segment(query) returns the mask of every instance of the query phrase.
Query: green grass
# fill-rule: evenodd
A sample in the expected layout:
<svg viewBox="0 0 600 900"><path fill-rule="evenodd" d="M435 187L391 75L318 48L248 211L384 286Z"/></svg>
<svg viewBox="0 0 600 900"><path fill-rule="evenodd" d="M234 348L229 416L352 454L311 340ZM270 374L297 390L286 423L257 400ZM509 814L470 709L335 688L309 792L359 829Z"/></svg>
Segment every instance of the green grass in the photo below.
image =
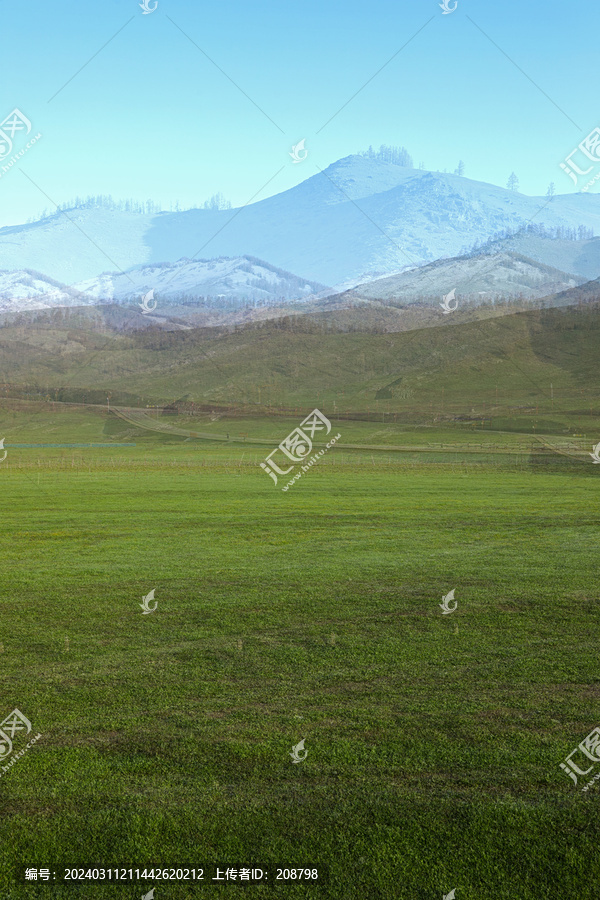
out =
<svg viewBox="0 0 600 900"><path fill-rule="evenodd" d="M2 718L16 706L29 717L42 739L0 779L0 881L8 898L124 895L120 887L87 885L83 889L17 885L18 867L230 865L289 866L323 866L328 882L320 887L250 887L253 896L438 899L455 887L457 900L596 898L599 872L597 790L581 793L559 769L559 763L599 722L597 545L600 510L595 467L476 464L456 447L461 466L431 462L405 464L400 456L368 466L365 455L335 450L284 495L256 465L245 466L244 446L192 443L137 431L136 448L71 450L10 450L10 440L118 440L124 426L95 414L54 413L52 438L34 427L50 420L2 412L10 456L1 467L3 533L0 590ZM151 884L127 887L127 896L140 897L155 886L157 897L230 896L236 887ZM159 609L144 617L138 604L153 587ZM442 616L440 598L454 587L457 613ZM284 423L268 420L260 425L264 436L285 437ZM307 761L294 766L288 751L305 737Z"/></svg>

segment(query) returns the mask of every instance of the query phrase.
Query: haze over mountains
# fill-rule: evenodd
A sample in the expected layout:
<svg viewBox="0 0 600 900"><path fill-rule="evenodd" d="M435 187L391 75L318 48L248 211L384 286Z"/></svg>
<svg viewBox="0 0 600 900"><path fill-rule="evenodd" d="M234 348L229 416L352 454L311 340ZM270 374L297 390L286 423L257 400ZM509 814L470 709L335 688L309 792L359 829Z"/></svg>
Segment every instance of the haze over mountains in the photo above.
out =
<svg viewBox="0 0 600 900"><path fill-rule="evenodd" d="M134 298L139 299L152 290L160 299L161 304L194 301L201 301L216 308L233 309L247 305L267 305L305 297L323 290L324 286L314 282L308 282L251 257L237 259L181 260L172 265L168 263L136 267L123 273L104 274L90 280L67 286L34 271L0 272L0 313L66 306L82 306L108 301L122 301ZM155 307L157 301L150 300L150 308Z"/></svg>
<svg viewBox="0 0 600 900"><path fill-rule="evenodd" d="M70 210L30 224L0 228L0 295L3 309L30 308L34 301L41 305L133 298L169 280L167 297L224 295L236 300L302 299L327 285L338 290L469 252L476 242L485 242L506 229L515 230L533 221L548 228L589 229L600 235L600 197L591 193L570 194L551 198L530 197L462 176L428 172L357 155L344 158L291 189L237 210L196 209L180 212L145 215L103 208ZM497 247L500 270L516 266L516 285L540 289L531 296L541 296L547 283L560 291L598 275L600 268L600 241L563 241L558 256L552 248L553 241L530 239L527 248L517 243ZM494 282L500 291L502 278L488 273L488 280L476 289L485 292ZM531 259L553 268L555 273L535 272ZM508 251L530 259L519 263L505 255ZM208 259L220 260L211 276ZM244 265L257 266L256 271L243 271ZM438 293L456 285L445 282Z"/></svg>
<svg viewBox="0 0 600 900"><path fill-rule="evenodd" d="M476 301L523 297L530 299L540 298L578 286L586 280L580 276L571 276L555 268L512 252L505 251L492 254L484 254L440 260L394 275L376 279L354 288L350 293L364 299L390 300L404 298L434 299L449 291L449 285L465 300Z"/></svg>

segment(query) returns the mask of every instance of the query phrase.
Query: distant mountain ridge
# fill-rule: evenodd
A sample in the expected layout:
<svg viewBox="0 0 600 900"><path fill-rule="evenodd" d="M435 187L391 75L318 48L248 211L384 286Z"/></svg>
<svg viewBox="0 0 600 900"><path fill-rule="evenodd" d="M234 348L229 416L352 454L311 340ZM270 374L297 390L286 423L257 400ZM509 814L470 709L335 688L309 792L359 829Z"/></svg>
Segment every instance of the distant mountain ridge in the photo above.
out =
<svg viewBox="0 0 600 900"><path fill-rule="evenodd" d="M531 197L465 177L413 169L361 156L350 156L340 160L288 190L236 210L194 210L148 215L103 209L79 209L57 214L41 222L0 228L0 269L15 271L33 269L69 285L96 278L99 272L127 270L165 260L172 264L179 259L254 257L311 282L329 285L354 284L446 257L455 257L506 229L520 227L533 220L550 228L585 226L600 235L600 197L591 193L556 195L552 199Z"/></svg>
<svg viewBox="0 0 600 900"><path fill-rule="evenodd" d="M219 258L208 260L196 260L182 259L173 264L163 263L134 267L123 273L107 273L90 280L78 283L75 287L91 299L124 301L143 295L153 289L156 298L172 302L180 300L205 298L214 302L219 301L240 306L250 303L272 302L299 299L324 290L325 286L316 282L311 282L250 256L238 258Z"/></svg>
<svg viewBox="0 0 600 900"><path fill-rule="evenodd" d="M239 308L245 305L268 305L307 297L324 290L323 285L305 280L252 257L246 256L238 259L190 260L179 260L175 264L161 263L133 268L123 273L105 273L92 279L69 286L33 270L22 270L14 272L0 272L0 312L12 312L66 306L82 306L111 301L136 301L153 289L155 297L150 303L151 307L160 301L162 305L185 301L189 298L198 304L202 298L215 308Z"/></svg>
<svg viewBox="0 0 600 900"><path fill-rule="evenodd" d="M600 237L581 240L571 240L547 237L539 234L525 232L491 241L472 251L472 256L479 256L485 253L496 254L500 252L512 252L563 271L572 273L583 278L592 280L600 276Z"/></svg>
<svg viewBox="0 0 600 900"><path fill-rule="evenodd" d="M537 299L576 287L586 281L585 277L569 274L516 253L505 251L493 254L489 253L438 260L421 267L386 277L373 280L352 289L351 293L358 298L373 300L393 300L409 302L419 299L439 299L452 290L465 299L481 302L502 298L507 299L522 297L528 299Z"/></svg>

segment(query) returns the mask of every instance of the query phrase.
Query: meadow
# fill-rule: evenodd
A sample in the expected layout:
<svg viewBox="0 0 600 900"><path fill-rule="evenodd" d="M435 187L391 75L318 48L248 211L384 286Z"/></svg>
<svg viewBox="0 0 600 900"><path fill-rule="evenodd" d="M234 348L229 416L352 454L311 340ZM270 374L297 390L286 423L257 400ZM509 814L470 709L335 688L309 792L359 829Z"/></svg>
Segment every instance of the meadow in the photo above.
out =
<svg viewBox="0 0 600 900"><path fill-rule="evenodd" d="M0 466L3 530L0 589L0 676L3 718L16 706L43 736L0 780L0 880L5 898L143 896L154 886L157 897L229 896L244 889L256 896L439 899L455 888L457 900L595 898L600 870L597 784L584 794L558 766L599 722L597 538L600 515L596 467L574 459L466 452L473 430L429 429L425 442L454 443L452 452L386 452L334 449L286 494L278 490L257 464L295 423L294 418L205 423L205 427L265 437L265 448L142 431L100 410L46 409L2 404L0 419L8 457ZM264 885L160 883L60 885L63 867L218 867L260 866L270 876ZM338 421L342 442L423 446L422 431ZM319 884L276 885L276 867L319 868ZM24 867L48 868L58 876L54 884L23 883ZM134 443L131 447L16 447L16 443ZM139 603L154 588L157 610L144 616ZM458 607L444 616L439 603L453 589ZM289 753L303 739L307 756L295 765ZM524 441L517 433L493 441Z"/></svg>

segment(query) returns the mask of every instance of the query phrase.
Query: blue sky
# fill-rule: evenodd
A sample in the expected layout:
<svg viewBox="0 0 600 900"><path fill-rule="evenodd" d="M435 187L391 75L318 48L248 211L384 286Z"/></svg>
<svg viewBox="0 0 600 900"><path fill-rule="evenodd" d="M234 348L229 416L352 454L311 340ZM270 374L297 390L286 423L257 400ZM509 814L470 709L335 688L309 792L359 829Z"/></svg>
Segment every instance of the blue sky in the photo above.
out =
<svg viewBox="0 0 600 900"><path fill-rule="evenodd" d="M443 15L437 0L400 0L284 3L231 0L203 4L189 0L158 0L157 11L144 16L137 0L1 2L4 77L0 89L0 119L19 107L42 137L0 180L0 225L18 223L76 195L104 194L192 206L220 190L235 206L285 190L342 157L380 143L402 145L428 169L453 170L462 158L466 177L503 185L513 169L525 194L544 194L551 180L560 194L575 190L558 165L600 122L597 70L597 4L584 0L573 7L557 2L459 0L455 13ZM303 137L310 155L295 165L287 152ZM18 135L15 150L26 142Z"/></svg>

